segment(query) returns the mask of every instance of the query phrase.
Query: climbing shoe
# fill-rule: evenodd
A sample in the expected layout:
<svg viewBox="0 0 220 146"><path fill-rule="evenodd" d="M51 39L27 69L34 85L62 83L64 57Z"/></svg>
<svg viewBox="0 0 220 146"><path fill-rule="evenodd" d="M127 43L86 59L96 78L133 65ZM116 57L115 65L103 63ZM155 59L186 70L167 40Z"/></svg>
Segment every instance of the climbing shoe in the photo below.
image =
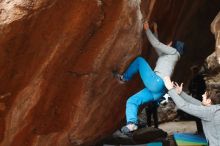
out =
<svg viewBox="0 0 220 146"><path fill-rule="evenodd" d="M118 80L120 84L124 84L128 81L124 79L123 75L120 74L116 71L114 71L112 72L114 77Z"/></svg>
<svg viewBox="0 0 220 146"><path fill-rule="evenodd" d="M138 129L138 126L132 123L128 124L127 125L122 127L121 130L122 133L126 135L131 136L134 131Z"/></svg>

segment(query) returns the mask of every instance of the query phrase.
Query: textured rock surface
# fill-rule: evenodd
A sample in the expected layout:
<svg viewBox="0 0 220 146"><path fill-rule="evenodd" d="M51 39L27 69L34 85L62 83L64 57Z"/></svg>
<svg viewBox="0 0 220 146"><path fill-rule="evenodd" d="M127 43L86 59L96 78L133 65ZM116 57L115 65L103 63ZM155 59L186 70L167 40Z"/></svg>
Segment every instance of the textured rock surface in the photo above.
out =
<svg viewBox="0 0 220 146"><path fill-rule="evenodd" d="M120 85L113 79L111 71L116 69L122 72L133 58L139 55L144 47L143 55L149 58L150 62L154 64L155 58L155 54L150 48L142 31L142 18L147 18L158 22L160 37L161 40L165 40L165 38L175 36L184 40L188 43L192 45L189 52L195 55L196 50L205 47L195 56L189 54L187 60L198 57L198 61L202 61L211 51L210 47L214 40L211 36L209 30L210 22L213 20L219 9L219 2L215 0L211 2L207 0L201 1L186 1L164 0L160 1L152 0L76 0L72 1L62 0L39 0L35 1L23 0L1 0L0 5L1 10L0 17L0 64L1 68L0 75L0 145L23 146L77 145L91 145L96 141L102 138L116 129L124 118L124 113L126 98L139 89L137 80L126 85ZM199 42L204 42L198 45L193 45L193 37L197 38L198 34L207 36L206 38L198 37ZM185 71L178 71L175 76L178 78L182 76ZM182 68L189 66L189 61L183 62ZM195 26L203 21L205 25ZM194 30L196 35L188 35ZM209 17L201 17L201 14L205 14ZM195 20L195 16L200 16ZM188 78L184 76L184 81Z"/></svg>
<svg viewBox="0 0 220 146"><path fill-rule="evenodd" d="M216 41L215 46L215 52L219 65L220 63L220 12L219 12L213 21L211 25L211 30L212 32L215 36Z"/></svg>
<svg viewBox="0 0 220 146"><path fill-rule="evenodd" d="M32 2L26 1L12 1L9 0L0 2L3 13L1 13L1 37L0 41L1 47L1 58L0 63L2 68L1 73L1 87L0 92L5 98L1 100L2 104L1 109L1 136L0 134L1 145L67 145L69 144L76 145L89 143L115 128L123 116L124 104L123 97L129 96L123 91L123 87L117 84L113 79L111 71L119 66L125 65L127 61L132 59L141 52L140 47L142 28L140 6L140 1L128 1L130 2L109 0L104 1L94 0L84 1L80 0L68 1L61 1L48 0Z"/></svg>
<svg viewBox="0 0 220 146"><path fill-rule="evenodd" d="M220 11L213 21L211 25L211 30L215 37L216 41L215 46L215 50L206 60L207 67L208 73L208 75L206 79L207 80L207 84L211 86L216 88L220 88Z"/></svg>

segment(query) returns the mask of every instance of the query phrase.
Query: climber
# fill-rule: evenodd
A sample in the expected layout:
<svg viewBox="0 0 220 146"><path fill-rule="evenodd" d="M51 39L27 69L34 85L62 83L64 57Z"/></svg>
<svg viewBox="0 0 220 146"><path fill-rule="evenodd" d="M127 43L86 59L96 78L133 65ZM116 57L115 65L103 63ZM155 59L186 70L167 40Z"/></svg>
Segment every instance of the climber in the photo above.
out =
<svg viewBox="0 0 220 146"><path fill-rule="evenodd" d="M170 79L170 77L166 76L168 77L164 77L164 83L167 89L168 89L168 93L171 97L175 103L178 108L189 114L199 118L201 119L205 136L210 146L220 146L220 90L218 89L212 89L211 87L207 88L206 92L202 95L203 99L202 98L202 102L188 95L184 92L182 91L183 83L179 86L176 82L175 85Z"/></svg>
<svg viewBox="0 0 220 146"><path fill-rule="evenodd" d="M149 22L144 22L143 27L146 32L147 37L152 46L154 47L159 57L156 64L154 71L151 68L146 60L142 57L138 57L130 64L128 68L122 75L118 73L114 74L116 78L120 83L124 83L130 80L138 71L145 86L145 88L129 98L126 104L126 117L127 125L121 128L122 133L129 135L134 131L138 129L138 120L137 116L139 107L144 104L159 100L165 93L165 87L162 79L166 76L171 76L173 72L175 65L183 53L184 43L179 41L171 41L166 45L160 42L151 31L149 27ZM154 24L155 33L157 30L156 24Z"/></svg>

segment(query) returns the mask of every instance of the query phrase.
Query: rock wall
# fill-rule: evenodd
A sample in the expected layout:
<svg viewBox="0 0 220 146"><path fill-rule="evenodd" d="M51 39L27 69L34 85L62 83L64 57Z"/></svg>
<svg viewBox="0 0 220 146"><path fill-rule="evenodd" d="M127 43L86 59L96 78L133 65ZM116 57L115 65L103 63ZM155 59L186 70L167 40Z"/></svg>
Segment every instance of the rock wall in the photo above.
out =
<svg viewBox="0 0 220 146"><path fill-rule="evenodd" d="M215 44L215 50L217 59L219 64L220 64L220 12L219 12L213 21L211 25L211 30L212 32L215 36L216 43Z"/></svg>
<svg viewBox="0 0 220 146"><path fill-rule="evenodd" d="M205 21L206 26L210 25L209 21L213 20L220 5L217 0L210 2L208 0L196 1L189 1L161 0L162 1L151 0L77 0L70 1L64 0L39 0L35 1L23 0L2 0L0 3L1 10L0 17L0 64L1 68L0 73L0 145L5 146L29 146L33 145L37 146L72 145L92 145L98 140L113 132L120 124L124 119L124 114L126 98L133 94L141 88L138 78L125 85L119 85L112 75L112 70L117 70L122 73L127 66L134 58L142 53L143 56L147 57L152 65L155 63L156 56L150 47L142 28L142 23L145 18L157 22L159 27L159 36L162 41L169 37L174 37L181 38L187 42L191 37L188 32L195 28L186 29L193 24L189 24L201 11L208 14L210 19L204 18L198 18L201 22ZM206 56L213 38L207 35L207 38L201 38L202 45L207 47L201 53L199 60L201 60ZM175 76L179 78L182 75L180 70ZM196 33L200 33L200 29L195 29ZM193 46L191 50L197 50Z"/></svg>
<svg viewBox="0 0 220 146"><path fill-rule="evenodd" d="M140 7L140 1L124 1L108 0L104 1L94 0L84 1L80 0L68 1L63 0L57 1L51 0L47 0L31 2L26 0L20 1L13 1L7 0L0 3L4 13L1 13L1 26L0 53L1 75L0 92L2 96L1 102L2 106L0 123L1 131L0 137L1 145L17 145L15 146L32 145L79 145L85 143L90 143L104 134L114 129L119 122L123 117L126 93L122 86L118 85L113 79L112 70L125 66L127 62L142 52L140 47L142 27Z"/></svg>
<svg viewBox="0 0 220 146"><path fill-rule="evenodd" d="M208 85L213 87L216 88L220 88L220 12L219 12L211 24L211 30L212 32L215 37L215 41L216 41L215 46L215 50L211 55L210 54L206 60L206 68L208 73L207 74L206 80Z"/></svg>

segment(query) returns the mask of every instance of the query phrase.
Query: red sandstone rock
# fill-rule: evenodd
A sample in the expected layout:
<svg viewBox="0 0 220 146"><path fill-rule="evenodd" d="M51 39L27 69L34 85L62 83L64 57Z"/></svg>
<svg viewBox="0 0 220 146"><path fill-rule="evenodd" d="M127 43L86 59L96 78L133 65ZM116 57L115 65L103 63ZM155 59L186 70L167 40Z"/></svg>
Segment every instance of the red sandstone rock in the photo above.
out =
<svg viewBox="0 0 220 146"><path fill-rule="evenodd" d="M131 0L76 0L72 1L62 0L39 0L35 1L23 0L4 0L0 2L1 9L0 18L0 64L1 68L0 75L0 96L10 92L10 95L0 99L1 105L5 105L4 110L0 110L0 145L5 146L29 146L33 145L38 146L92 145L96 141L113 132L124 118L124 114L126 98L131 95L139 89L138 82L132 82L127 85L119 85L112 75L112 70L118 69L122 73L129 63L145 48L143 54L147 56L151 63L154 61L155 55L147 44L145 35L142 30L142 17L158 22L161 41L170 36L182 36L185 32L185 28L194 15L204 3L200 2L183 1L179 2L172 0L168 2L165 0L159 2L154 0L149 1ZM144 43L141 41L144 37Z"/></svg>

